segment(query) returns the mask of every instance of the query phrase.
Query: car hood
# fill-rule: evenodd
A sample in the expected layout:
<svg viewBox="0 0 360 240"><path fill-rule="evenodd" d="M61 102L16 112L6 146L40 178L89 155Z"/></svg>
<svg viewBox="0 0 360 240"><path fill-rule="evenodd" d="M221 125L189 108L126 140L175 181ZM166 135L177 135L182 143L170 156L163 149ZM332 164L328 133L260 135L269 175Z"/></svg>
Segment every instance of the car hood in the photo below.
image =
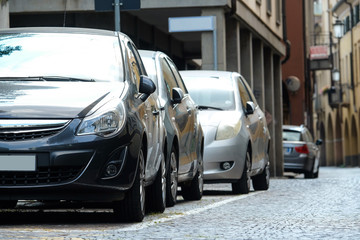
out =
<svg viewBox="0 0 360 240"><path fill-rule="evenodd" d="M19 119L28 118L44 118L51 119L83 117L95 106L99 103L105 102L111 98L120 96L124 88L124 83L78 82L55 82L11 81L2 81L0 84L0 118L5 118L10 119L15 118Z"/></svg>
<svg viewBox="0 0 360 240"><path fill-rule="evenodd" d="M239 116L238 115L236 111L228 111L210 110L200 110L199 113L199 117L201 125L205 127L207 126L211 126L216 127L220 124L221 121L228 120L237 116Z"/></svg>

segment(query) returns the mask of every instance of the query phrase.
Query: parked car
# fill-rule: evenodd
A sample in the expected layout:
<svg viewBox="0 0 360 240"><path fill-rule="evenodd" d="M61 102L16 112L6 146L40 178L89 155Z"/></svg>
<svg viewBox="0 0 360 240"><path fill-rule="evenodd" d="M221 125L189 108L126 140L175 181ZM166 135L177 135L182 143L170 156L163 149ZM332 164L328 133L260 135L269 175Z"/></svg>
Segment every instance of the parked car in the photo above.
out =
<svg viewBox="0 0 360 240"><path fill-rule="evenodd" d="M165 166L164 149L165 133L162 129L157 100L152 94L156 87L152 80L148 78L141 59L133 42L124 34L111 31L74 28L17 28L0 30L0 179L0 208L14 207L18 200L57 200L113 202L114 214L129 221L142 221L145 213L145 201L153 210L161 212L165 210ZM151 196L145 196L146 188L152 188Z"/></svg>
<svg viewBox="0 0 360 240"><path fill-rule="evenodd" d="M148 74L155 83L157 87L157 93L160 100L160 106L167 134L166 143L167 189L167 205L171 206L175 205L177 196L177 187L181 185L181 191L182 195L185 200L201 200L203 192L203 157L204 141L202 129L198 117L198 109L189 94L178 71L176 66L170 58L164 53L157 51L153 51L139 50L141 56Z"/></svg>
<svg viewBox="0 0 360 240"><path fill-rule="evenodd" d="M290 125L283 125L283 142L284 164L284 172L304 173L305 178L317 178L319 173L320 157L320 150L318 146L322 144L322 140L319 139L314 142L313 137L309 130L303 125L298 126Z"/></svg>
<svg viewBox="0 0 360 240"><path fill-rule="evenodd" d="M269 187L270 176L269 165L269 151L270 137L264 114L257 103L255 98L250 88L243 77L239 73L223 71L209 71L195 70L193 71L180 71L187 88L198 107L201 110L199 115L205 138L204 163L204 179L205 183L231 183L233 193L248 193L252 182L254 190L267 190Z"/></svg>

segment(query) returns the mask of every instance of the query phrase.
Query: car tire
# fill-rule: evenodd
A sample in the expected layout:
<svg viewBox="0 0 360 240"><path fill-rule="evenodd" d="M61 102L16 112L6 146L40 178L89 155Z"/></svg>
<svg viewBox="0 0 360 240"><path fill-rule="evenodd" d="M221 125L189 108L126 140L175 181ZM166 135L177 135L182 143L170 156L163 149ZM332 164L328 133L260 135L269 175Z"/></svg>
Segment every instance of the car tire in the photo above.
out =
<svg viewBox="0 0 360 240"><path fill-rule="evenodd" d="M264 169L261 174L257 175L253 177L252 176L252 181L253 187L255 191L268 190L270 181L270 168L269 163L267 163Z"/></svg>
<svg viewBox="0 0 360 240"><path fill-rule="evenodd" d="M135 178L134 183L131 189L127 192L124 200L114 202L114 212L116 216L120 219L125 221L136 222L141 222L145 215L145 194L146 196L145 189L145 160L144 155L143 148L141 148L138 155L138 165Z"/></svg>
<svg viewBox="0 0 360 240"><path fill-rule="evenodd" d="M0 209L12 209L16 207L18 201L16 200L3 200L1 201L0 202Z"/></svg>
<svg viewBox="0 0 360 240"><path fill-rule="evenodd" d="M304 172L304 178L306 179L310 179L315 178L314 169L315 159L312 161L314 162L312 167L310 171L308 171Z"/></svg>
<svg viewBox="0 0 360 240"><path fill-rule="evenodd" d="M197 172L193 179L189 182L182 185L181 189L184 200L201 200L203 193L204 180L203 179L203 168L202 161L200 161Z"/></svg>
<svg viewBox="0 0 360 240"><path fill-rule="evenodd" d="M164 154L162 154L161 159L161 161L157 175L153 184L147 188L146 196L147 198L147 208L150 212L163 213L166 207L166 172L165 159Z"/></svg>
<svg viewBox="0 0 360 240"><path fill-rule="evenodd" d="M177 197L178 179L177 156L174 145L172 147L170 157L167 162L168 162L166 180L166 205L167 207L171 207L175 205L177 201Z"/></svg>
<svg viewBox="0 0 360 240"><path fill-rule="evenodd" d="M250 179L251 181L250 174L250 170L251 164L250 159L250 155L249 151L247 151L245 160L244 167L241 177L237 182L233 183L232 184L232 193L237 194L248 194L250 190Z"/></svg>
<svg viewBox="0 0 360 240"><path fill-rule="evenodd" d="M314 173L314 178L318 178L319 174L319 167L318 165L316 173Z"/></svg>

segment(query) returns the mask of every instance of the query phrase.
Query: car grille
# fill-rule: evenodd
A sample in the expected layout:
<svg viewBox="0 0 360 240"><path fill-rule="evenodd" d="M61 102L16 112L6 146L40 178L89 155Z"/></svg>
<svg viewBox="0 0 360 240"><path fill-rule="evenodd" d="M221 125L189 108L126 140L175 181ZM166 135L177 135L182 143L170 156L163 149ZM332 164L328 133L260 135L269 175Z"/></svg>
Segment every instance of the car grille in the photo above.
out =
<svg viewBox="0 0 360 240"><path fill-rule="evenodd" d="M39 169L35 172L0 172L0 186L28 186L45 185L49 185L69 182L73 180L81 173L82 167L44 167Z"/></svg>
<svg viewBox="0 0 360 240"><path fill-rule="evenodd" d="M38 139L54 135L61 131L67 126L70 121L68 120L0 120L0 141L16 141L31 140Z"/></svg>

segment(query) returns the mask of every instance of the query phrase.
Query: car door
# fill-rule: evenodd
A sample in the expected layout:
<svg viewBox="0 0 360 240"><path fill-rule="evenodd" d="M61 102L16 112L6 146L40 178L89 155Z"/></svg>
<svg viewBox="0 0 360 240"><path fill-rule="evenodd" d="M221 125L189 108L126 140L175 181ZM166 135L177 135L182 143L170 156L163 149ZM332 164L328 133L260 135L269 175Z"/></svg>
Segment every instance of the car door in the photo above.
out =
<svg viewBox="0 0 360 240"><path fill-rule="evenodd" d="M258 128L259 126L258 132L259 136L260 136L258 148L259 159L260 163L260 167L265 165L266 163L267 165L268 158L267 154L269 137L269 133L267 125L266 118L264 113L258 104L253 93L251 89L245 80L240 76L241 80L249 95L251 99L255 104L255 108L254 115L258 116L259 123Z"/></svg>
<svg viewBox="0 0 360 240"><path fill-rule="evenodd" d="M141 113L141 117L146 129L147 141L147 159L145 169L145 179L147 180L151 178L156 175L157 171L156 165L157 166L161 159L161 146L159 108L157 99L155 94L151 94L144 103L145 107L143 112ZM146 74L143 64L135 46L131 42L127 42L127 52L132 71L130 74L138 88L140 83L140 76ZM139 101L141 101L139 93Z"/></svg>
<svg viewBox="0 0 360 240"><path fill-rule="evenodd" d="M177 80L177 70L172 61L166 56L162 56L160 60L161 67L163 71L163 75L166 86L171 99L173 99L173 95L172 88L180 88L184 95L183 100L179 103L173 103L172 105L174 113L175 120L175 124L178 130L179 136L179 163L178 174L180 175L189 172L191 168L191 145L192 137L191 132L193 128L193 124L192 123L193 119L191 107L188 106L189 98L188 94L186 90Z"/></svg>
<svg viewBox="0 0 360 240"><path fill-rule="evenodd" d="M252 164L251 168L256 169L261 167L260 163L261 157L260 152L262 151L261 146L262 148L262 137L263 137L261 120L257 111L258 106L255 99L253 99L248 90L245 81L242 80L239 75L236 79L241 100L242 107L245 113L246 107L246 102L253 102L255 107L253 114L247 114L245 120L247 129L248 129L252 145Z"/></svg>

